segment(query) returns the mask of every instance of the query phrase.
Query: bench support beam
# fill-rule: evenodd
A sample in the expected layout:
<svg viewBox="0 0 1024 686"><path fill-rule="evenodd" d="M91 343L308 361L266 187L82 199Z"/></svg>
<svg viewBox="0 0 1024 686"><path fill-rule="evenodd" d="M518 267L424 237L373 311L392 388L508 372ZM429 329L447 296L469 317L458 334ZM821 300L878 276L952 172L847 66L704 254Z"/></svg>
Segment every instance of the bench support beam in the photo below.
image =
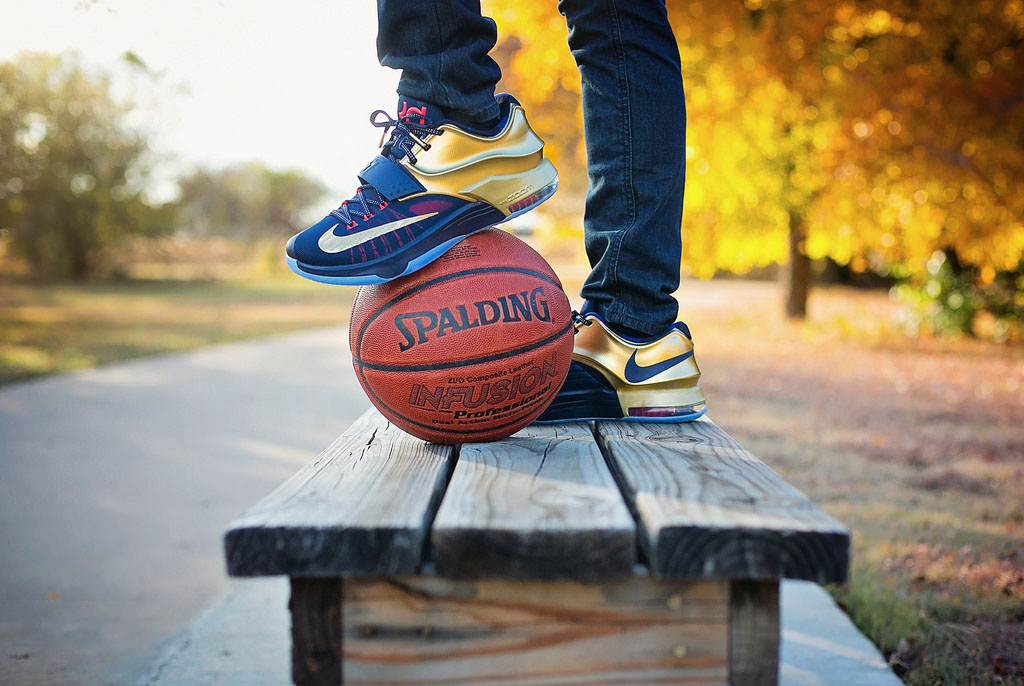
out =
<svg viewBox="0 0 1024 686"><path fill-rule="evenodd" d="M291 580L291 594L289 605L292 621L292 680L296 686L337 686L343 682L342 669L342 579L293 578Z"/></svg>
<svg viewBox="0 0 1024 686"><path fill-rule="evenodd" d="M579 686L696 683L706 686L728 686L730 589L728 581L670 581L638 576L599 581L462 581L415 575L411 577L359 577L330 580L292 579L293 677L297 686L323 686L344 684L430 686L449 683L512 686L546 686L554 683Z"/></svg>
<svg viewBox="0 0 1024 686"><path fill-rule="evenodd" d="M729 619L729 673L731 686L776 686L779 665L780 627L779 602L779 581L767 581L735 580L730 582Z"/></svg>

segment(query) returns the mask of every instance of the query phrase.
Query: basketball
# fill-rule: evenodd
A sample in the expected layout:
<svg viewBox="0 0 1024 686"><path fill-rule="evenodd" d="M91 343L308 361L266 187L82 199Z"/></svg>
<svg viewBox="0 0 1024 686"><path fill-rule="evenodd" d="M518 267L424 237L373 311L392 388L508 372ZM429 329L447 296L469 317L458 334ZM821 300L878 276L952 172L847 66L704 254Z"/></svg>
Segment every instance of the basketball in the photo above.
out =
<svg viewBox="0 0 1024 686"><path fill-rule="evenodd" d="M468 237L423 269L387 283L360 287L354 300L348 332L356 376L371 401L384 416L407 433L431 442L448 444L500 440L518 431L539 416L559 391L568 373L573 347L573 330L570 305L553 270L539 254L513 235L493 228Z"/></svg>

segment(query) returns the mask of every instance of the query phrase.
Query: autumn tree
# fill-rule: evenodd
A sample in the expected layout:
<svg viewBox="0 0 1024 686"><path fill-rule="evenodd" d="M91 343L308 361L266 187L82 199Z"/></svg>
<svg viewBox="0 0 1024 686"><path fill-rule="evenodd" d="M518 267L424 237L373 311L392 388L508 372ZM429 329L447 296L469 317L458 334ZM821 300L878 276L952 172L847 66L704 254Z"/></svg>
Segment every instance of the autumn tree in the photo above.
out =
<svg viewBox="0 0 1024 686"><path fill-rule="evenodd" d="M803 251L806 213L829 181L828 172L841 147L835 108L813 100L775 76L767 66L764 45L757 35L758 27L745 16L742 6L726 6L727 12L698 3L684 3L670 7L669 16L679 40L688 97L690 174L687 192L684 257L695 275L707 277L722 269L741 273L773 263L783 264L786 310L792 316L803 316L811 274L810 263Z"/></svg>
<svg viewBox="0 0 1024 686"><path fill-rule="evenodd" d="M831 176L804 213L799 254L830 258L859 270L870 268L903 276L922 276L935 252L943 251L959 269L976 268L979 288L991 283L998 272L1019 270L1024 242L1024 114L1024 57L1019 46L1024 34L1024 4L1014 0L961 3L954 0L920 3L911 0L837 3L820 0L747 0L745 7L768 69L791 92L810 97L838 114L839 129L829 145L840 151L821 166Z"/></svg>
<svg viewBox="0 0 1024 686"><path fill-rule="evenodd" d="M736 17L706 12L700 3L671 4L668 13L679 40L688 111L688 175L684 221L684 268L697 276L708 277L723 269L741 272L785 260L785 233L789 220L789 205L806 202L802 195L794 198L787 168L798 167L791 150L777 136L777 112L783 108L800 116L792 140L814 139L814 132L803 124L805 109L776 81L772 79L748 44L737 35L741 26ZM565 20L544 3L491 3L502 37L496 55L505 65L504 85L525 102L532 122L544 135L557 166L585 165L579 104L579 75L566 47ZM570 203L580 203L587 175L570 172L561 174L564 186L568 185ZM738 69L744 70L744 79L735 78Z"/></svg>
<svg viewBox="0 0 1024 686"><path fill-rule="evenodd" d="M37 275L81 278L94 274L101 266L103 249L128 234L153 233L170 229L171 220L164 208L152 207L141 197L146 177L145 156L147 149L145 138L125 123L130 106L113 98L109 79L104 73L88 71L69 55L24 54L0 66L0 228L10 231L14 251L26 258Z"/></svg>
<svg viewBox="0 0 1024 686"><path fill-rule="evenodd" d="M684 266L705 277L722 268L739 272L773 262L785 263L787 312L796 317L805 313L812 258L828 257L857 271L869 269L911 279L925 277L937 251L946 254L972 288L984 288L1001 274L1019 272L1024 241L1024 159L1022 101L1024 8L1019 0L987 0L979 3L937 2L835 2L823 0L749 0L731 3L669 2L668 12L680 45L688 102L688 177L684 232ZM505 33L497 54L506 53L506 81L530 107L531 118L567 162L580 161L578 108L569 99L579 93L578 76L566 49L564 20L545 4L492 3L495 16Z"/></svg>

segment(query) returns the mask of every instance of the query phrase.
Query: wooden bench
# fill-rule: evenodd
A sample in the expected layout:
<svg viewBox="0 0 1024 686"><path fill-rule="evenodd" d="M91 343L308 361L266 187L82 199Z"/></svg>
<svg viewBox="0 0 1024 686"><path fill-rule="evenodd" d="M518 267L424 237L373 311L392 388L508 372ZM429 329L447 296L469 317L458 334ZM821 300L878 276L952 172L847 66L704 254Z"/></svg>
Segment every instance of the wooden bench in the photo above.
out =
<svg viewBox="0 0 1024 686"><path fill-rule="evenodd" d="M687 424L590 423L532 426L499 443L441 446L408 437L371 409L312 462L232 524L225 538L228 572L235 576L287 575L291 578L292 676L298 686L336 684L501 685L624 684L777 684L779 647L779 579L788 578L841 583L848 573L849 532L706 418Z"/></svg>

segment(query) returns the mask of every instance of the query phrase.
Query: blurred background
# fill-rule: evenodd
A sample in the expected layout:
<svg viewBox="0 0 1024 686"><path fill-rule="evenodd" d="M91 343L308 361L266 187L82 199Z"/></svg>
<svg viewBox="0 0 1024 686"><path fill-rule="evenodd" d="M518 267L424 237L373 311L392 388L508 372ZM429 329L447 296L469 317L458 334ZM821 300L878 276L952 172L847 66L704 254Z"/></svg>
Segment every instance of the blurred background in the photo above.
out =
<svg viewBox="0 0 1024 686"><path fill-rule="evenodd" d="M852 583L833 593L910 684L1024 683L1024 348L1024 1L668 0L668 12L678 39L687 94L688 134L681 315L695 331L714 419L856 532ZM283 241L347 198L380 136L367 120L373 109L394 107L397 74L376 64L374 3L351 0L244 1L0 0L0 384L211 343L345 323L352 289L326 287L292 276L283 263ZM498 22L502 88L519 97L560 173L560 193L513 227L553 263L572 298L586 274L581 222L586 182L578 76L555 3L488 0L483 9Z"/></svg>

